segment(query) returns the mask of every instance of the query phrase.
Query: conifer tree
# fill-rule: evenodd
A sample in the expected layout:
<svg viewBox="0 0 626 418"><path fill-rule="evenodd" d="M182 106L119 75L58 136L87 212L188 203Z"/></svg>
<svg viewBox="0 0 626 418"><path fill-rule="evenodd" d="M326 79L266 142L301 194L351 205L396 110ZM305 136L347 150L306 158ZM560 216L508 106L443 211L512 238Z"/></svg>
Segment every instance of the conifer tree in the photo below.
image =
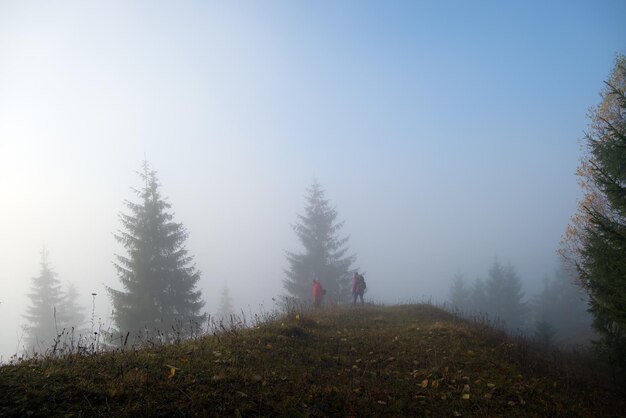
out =
<svg viewBox="0 0 626 418"><path fill-rule="evenodd" d="M553 342L559 344L567 344L588 343L591 336L591 316L587 311L588 299L585 293L575 284L574 279L565 269L558 269L551 280L546 278L542 291L534 297L532 304L532 311L535 323L539 324L545 322L553 327Z"/></svg>
<svg viewBox="0 0 626 418"><path fill-rule="evenodd" d="M568 228L560 250L562 255L577 269L580 282L589 295L590 311L594 317L593 327L602 335L599 347L605 351L622 373L626 373L626 56L620 54L601 94L602 102L590 113L591 121L590 130L586 136L586 149L577 172L584 195Z"/></svg>
<svg viewBox="0 0 626 418"><path fill-rule="evenodd" d="M79 331L86 325L85 320L85 308L78 303L79 295L77 290L75 284L71 282L67 282L66 287L63 293L63 304L62 308L66 321L66 326L72 328L76 331Z"/></svg>
<svg viewBox="0 0 626 418"><path fill-rule="evenodd" d="M470 304L471 292L466 283L462 275L457 275L454 280L451 286L450 293L450 301L452 308L463 313L469 313L467 312L470 308Z"/></svg>
<svg viewBox="0 0 626 418"><path fill-rule="evenodd" d="M545 348L547 348L553 345L556 333L555 329L550 322L544 319L538 320L535 325L535 328L533 337L539 344Z"/></svg>
<svg viewBox="0 0 626 418"><path fill-rule="evenodd" d="M225 320L229 319L234 313L234 308L231 296L230 297L229 291L227 286L224 286L221 293L219 305L218 316Z"/></svg>
<svg viewBox="0 0 626 418"><path fill-rule="evenodd" d="M469 302L470 311L477 313L485 313L487 310L485 285L483 280L476 278L473 284L471 291Z"/></svg>
<svg viewBox="0 0 626 418"><path fill-rule="evenodd" d="M124 202L130 213L119 215L122 227L114 237L125 247L126 255L115 255L118 262L114 263L123 290L108 288L114 309L113 318L120 332L157 329L168 333L173 327L179 332L201 324L206 318L206 314L200 312L204 304L201 298L201 292L195 288L201 275L184 245L188 234L182 224L173 221L173 215L168 210L172 207L161 195L155 171L144 161L140 175L143 185L141 189L135 190L140 202Z"/></svg>
<svg viewBox="0 0 626 418"><path fill-rule="evenodd" d="M311 300L312 294L311 288L313 279L318 280L327 292L326 297L336 302L347 301L350 296L351 265L356 259L356 255L346 255L348 237L340 238L338 234L344 223L336 222L337 216L337 210L330 206L324 192L319 183L314 182L307 190L305 211L304 215L298 215L299 220L293 228L304 249L302 253L287 252L286 256L289 266L285 271L286 277L283 281L284 287L291 296L301 301Z"/></svg>
<svg viewBox="0 0 626 418"><path fill-rule="evenodd" d="M512 331L518 331L525 325L527 310L527 306L522 300L524 295L521 282L513 266L511 265L504 266L496 261L489 271L489 275L485 285L485 291L487 308L487 312L495 319L503 322L506 328Z"/></svg>
<svg viewBox="0 0 626 418"><path fill-rule="evenodd" d="M48 252L44 249L41 254L40 272L37 277L32 278L31 293L28 294L31 304L28 308L24 317L28 320L28 324L25 328L27 336L26 345L29 351L45 350L53 345L55 340L61 333L65 325L66 319L63 312L63 296L61 288L61 284L56 274L51 267L48 260Z"/></svg>

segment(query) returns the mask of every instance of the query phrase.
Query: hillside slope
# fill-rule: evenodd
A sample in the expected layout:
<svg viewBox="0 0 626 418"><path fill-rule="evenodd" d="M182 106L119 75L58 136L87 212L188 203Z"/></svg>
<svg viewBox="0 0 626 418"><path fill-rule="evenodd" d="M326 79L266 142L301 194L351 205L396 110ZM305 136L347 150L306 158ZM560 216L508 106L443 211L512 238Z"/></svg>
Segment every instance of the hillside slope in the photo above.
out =
<svg viewBox="0 0 626 418"><path fill-rule="evenodd" d="M29 361L0 368L0 416L378 416L619 416L626 407L618 392L594 381L565 376L569 371L540 358L537 354L506 339L503 335L463 321L437 308L427 305L405 305L392 307L342 307L316 312L294 313L253 329L235 331L174 345L91 356Z"/></svg>

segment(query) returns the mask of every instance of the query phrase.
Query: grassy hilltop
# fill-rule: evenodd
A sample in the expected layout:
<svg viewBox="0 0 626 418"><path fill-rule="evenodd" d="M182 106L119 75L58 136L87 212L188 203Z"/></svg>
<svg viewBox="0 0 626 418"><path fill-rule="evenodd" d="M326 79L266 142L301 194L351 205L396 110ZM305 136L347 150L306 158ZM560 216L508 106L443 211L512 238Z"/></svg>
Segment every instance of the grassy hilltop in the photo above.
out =
<svg viewBox="0 0 626 418"><path fill-rule="evenodd" d="M231 331L178 344L88 356L68 356L62 359L31 360L0 367L0 416L311 416L620 416L626 408L618 390L579 363L574 366L569 360L547 356L485 327L465 322L431 305L405 305L393 307L349 306L315 312L295 312L252 329Z"/></svg>

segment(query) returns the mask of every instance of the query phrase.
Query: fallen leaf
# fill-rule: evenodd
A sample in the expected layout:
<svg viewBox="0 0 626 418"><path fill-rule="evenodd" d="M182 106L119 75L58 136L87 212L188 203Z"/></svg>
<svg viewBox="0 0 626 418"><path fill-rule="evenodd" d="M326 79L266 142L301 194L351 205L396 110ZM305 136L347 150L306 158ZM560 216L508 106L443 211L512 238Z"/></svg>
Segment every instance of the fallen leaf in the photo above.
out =
<svg viewBox="0 0 626 418"><path fill-rule="evenodd" d="M169 379L173 378L176 372L177 368L175 366L169 365L167 365L165 366L170 368L169 374L167 376L168 380Z"/></svg>
<svg viewBox="0 0 626 418"><path fill-rule="evenodd" d="M427 388L428 386L429 381L428 379L424 379L424 381L423 379L420 385L423 388Z"/></svg>
<svg viewBox="0 0 626 418"><path fill-rule="evenodd" d="M464 393L461 398L464 400L469 400L470 398L470 394L468 393Z"/></svg>

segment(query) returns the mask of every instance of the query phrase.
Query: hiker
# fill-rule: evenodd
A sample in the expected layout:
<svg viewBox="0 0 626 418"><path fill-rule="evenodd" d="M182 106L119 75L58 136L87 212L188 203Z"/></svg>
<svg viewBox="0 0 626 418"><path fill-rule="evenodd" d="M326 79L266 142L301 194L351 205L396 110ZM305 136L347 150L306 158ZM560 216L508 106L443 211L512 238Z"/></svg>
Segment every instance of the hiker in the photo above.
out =
<svg viewBox="0 0 626 418"><path fill-rule="evenodd" d="M358 274L358 272L355 272L352 281L352 286L353 304L356 304L357 300L358 296L363 304L364 302L363 295L367 287L363 275Z"/></svg>
<svg viewBox="0 0 626 418"><path fill-rule="evenodd" d="M323 296L325 294L325 290L324 290L319 282L315 279L313 279L313 288L314 306L316 309L321 307Z"/></svg>

